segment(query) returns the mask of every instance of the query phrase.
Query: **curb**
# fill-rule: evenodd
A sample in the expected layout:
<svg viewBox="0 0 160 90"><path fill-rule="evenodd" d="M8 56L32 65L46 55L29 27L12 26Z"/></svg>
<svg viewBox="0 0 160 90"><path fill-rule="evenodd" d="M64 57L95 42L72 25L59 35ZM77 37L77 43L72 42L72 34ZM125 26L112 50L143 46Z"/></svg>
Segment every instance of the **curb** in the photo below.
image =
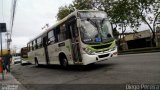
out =
<svg viewBox="0 0 160 90"><path fill-rule="evenodd" d="M154 48L146 48L134 49L123 51L118 52L118 55L131 54L145 53L159 52L160 52L160 48L158 47L159 48L156 47Z"/></svg>

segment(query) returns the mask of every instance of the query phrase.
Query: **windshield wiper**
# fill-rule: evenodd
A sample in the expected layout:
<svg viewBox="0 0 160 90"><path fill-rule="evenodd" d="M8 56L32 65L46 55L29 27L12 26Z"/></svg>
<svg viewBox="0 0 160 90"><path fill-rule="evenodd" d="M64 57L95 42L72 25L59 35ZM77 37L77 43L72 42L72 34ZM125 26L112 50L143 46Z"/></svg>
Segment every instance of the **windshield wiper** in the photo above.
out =
<svg viewBox="0 0 160 90"><path fill-rule="evenodd" d="M87 18L87 21L90 21L92 24L93 25L98 29L98 27L97 23L92 20L89 18Z"/></svg>

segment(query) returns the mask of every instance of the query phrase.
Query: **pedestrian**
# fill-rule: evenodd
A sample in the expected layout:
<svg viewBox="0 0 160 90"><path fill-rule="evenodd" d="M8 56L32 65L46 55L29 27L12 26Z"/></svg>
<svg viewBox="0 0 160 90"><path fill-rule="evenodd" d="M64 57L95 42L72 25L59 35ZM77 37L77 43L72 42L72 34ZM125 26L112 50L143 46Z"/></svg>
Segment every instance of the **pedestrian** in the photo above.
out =
<svg viewBox="0 0 160 90"><path fill-rule="evenodd" d="M0 73L4 72L3 71L3 62L1 56L0 58Z"/></svg>
<svg viewBox="0 0 160 90"><path fill-rule="evenodd" d="M12 57L10 53L10 51L9 49L6 55L5 54L3 58L4 68L6 71L6 72L10 72L10 66L12 59Z"/></svg>
<svg viewBox="0 0 160 90"><path fill-rule="evenodd" d="M3 73L4 67L2 66L4 66L3 62L3 58L1 56L0 59L0 73L2 73L2 80L4 80L4 71Z"/></svg>

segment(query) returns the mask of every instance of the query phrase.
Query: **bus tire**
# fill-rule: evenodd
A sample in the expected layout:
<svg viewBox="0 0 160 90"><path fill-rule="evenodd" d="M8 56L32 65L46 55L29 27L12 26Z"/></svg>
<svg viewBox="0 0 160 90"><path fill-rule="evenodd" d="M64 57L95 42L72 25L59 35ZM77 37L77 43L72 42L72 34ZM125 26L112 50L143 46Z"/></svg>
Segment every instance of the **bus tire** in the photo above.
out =
<svg viewBox="0 0 160 90"><path fill-rule="evenodd" d="M59 56L60 64L62 67L67 67L68 65L68 61L65 55L64 54L60 54Z"/></svg>
<svg viewBox="0 0 160 90"><path fill-rule="evenodd" d="M35 57L35 66L38 67L39 65L37 57Z"/></svg>

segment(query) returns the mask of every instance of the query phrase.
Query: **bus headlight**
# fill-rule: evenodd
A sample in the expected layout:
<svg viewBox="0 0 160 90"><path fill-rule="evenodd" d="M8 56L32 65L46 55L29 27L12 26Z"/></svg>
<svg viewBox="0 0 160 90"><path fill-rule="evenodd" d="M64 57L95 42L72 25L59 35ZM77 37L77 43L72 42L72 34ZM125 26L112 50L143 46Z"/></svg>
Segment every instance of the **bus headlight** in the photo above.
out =
<svg viewBox="0 0 160 90"><path fill-rule="evenodd" d="M118 46L114 46L111 50L112 51L114 51L117 47Z"/></svg>
<svg viewBox="0 0 160 90"><path fill-rule="evenodd" d="M90 55L94 55L95 53L91 50L87 48L83 48L83 49L86 53Z"/></svg>

